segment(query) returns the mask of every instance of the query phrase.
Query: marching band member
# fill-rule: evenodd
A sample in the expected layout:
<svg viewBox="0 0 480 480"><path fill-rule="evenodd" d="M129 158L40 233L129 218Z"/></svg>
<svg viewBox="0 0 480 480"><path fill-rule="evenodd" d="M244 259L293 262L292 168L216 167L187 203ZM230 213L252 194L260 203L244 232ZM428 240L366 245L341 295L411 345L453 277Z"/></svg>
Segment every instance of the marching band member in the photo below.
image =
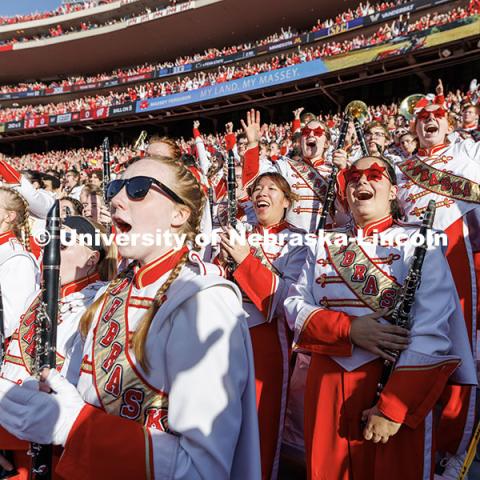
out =
<svg viewBox="0 0 480 480"><path fill-rule="evenodd" d="M104 201L102 188L91 184L85 184L80 195L80 201L83 207L82 214L87 218L91 219L95 222L103 225L107 225L111 224L110 213Z"/></svg>
<svg viewBox="0 0 480 480"><path fill-rule="evenodd" d="M0 293L3 304L3 338L9 338L18 326L21 314L26 310L28 297L39 288L39 269L35 257L31 252L28 205L25 199L17 192L10 188L0 187Z"/></svg>
<svg viewBox="0 0 480 480"><path fill-rule="evenodd" d="M20 193L27 202L30 213L35 217L41 219L45 219L49 211L54 204L55 198L43 189L35 188L28 178L4 160L0 159L0 178L2 182Z"/></svg>
<svg viewBox="0 0 480 480"><path fill-rule="evenodd" d="M118 242L120 255L135 261L101 292L81 320L81 330L85 336L79 382L76 387L52 370L45 380L57 396L1 380L0 423L14 435L25 440L62 445L66 448L57 467L58 475L72 480L88 478L243 479L256 479L260 477L258 430L255 408L253 362L248 334L237 288L217 275L220 267L204 264L196 253L185 246L175 250L168 238L176 234L192 242L198 232L204 200L200 185L180 160L161 157L147 157L130 164L122 179L111 182L108 191L114 227L131 241ZM159 232L163 234L164 241L148 241Z"/></svg>
<svg viewBox="0 0 480 480"><path fill-rule="evenodd" d="M475 141L480 141L480 127L479 123L480 113L480 105L467 102L462 105L462 128L459 132L461 136L464 133L471 137Z"/></svg>
<svg viewBox="0 0 480 480"><path fill-rule="evenodd" d="M294 246L290 245L293 234L300 234L291 230L285 219L286 213L296 198L288 183L278 172L263 174L256 178L249 190L257 220L248 233L247 238L260 237L258 243L254 246L239 242L229 242L233 239L227 234L223 234L221 244L222 253L232 258L237 266L232 276L243 292L243 306L247 314L247 320L252 341L254 357L262 466L262 479L277 478L287 395L289 363L289 346L291 341L284 315L283 303L291 283L297 279L305 259L306 251L305 246Z"/></svg>
<svg viewBox="0 0 480 480"><path fill-rule="evenodd" d="M418 140L413 133L408 132L400 136L399 140L401 148L401 155L404 159L408 158L416 152L418 147Z"/></svg>
<svg viewBox="0 0 480 480"><path fill-rule="evenodd" d="M476 355L477 305L472 240L480 234L474 218L479 215L480 197L480 172L477 164L480 159L480 143L474 143L470 139L448 143L449 122L440 83L434 101L426 97L417 103L415 127L420 147L416 155L396 165L399 182L398 197L408 222L418 222L430 200L435 200L437 209L433 227L445 231L448 237L448 246L446 255L460 300L471 344L471 351ZM438 446L440 451L452 454L460 454L464 453L469 441L474 424L475 388L461 386L448 386L442 401L445 405L438 435Z"/></svg>
<svg viewBox="0 0 480 480"><path fill-rule="evenodd" d="M71 197L64 197L59 200L60 204L60 215L62 219L68 216L73 215L82 215L83 210L83 206L81 202Z"/></svg>
<svg viewBox="0 0 480 480"><path fill-rule="evenodd" d="M70 216L62 222L67 244L61 245L61 263L60 267L61 289L59 296L59 316L56 351L58 371L64 366L63 375L73 383L77 382L80 371L72 366L81 361L70 363L70 356L82 355L78 346L79 322L86 309L93 301L100 288L115 277L117 259L115 243L107 248L100 239L96 241L95 236L96 232L106 233L100 226L80 216ZM35 352L35 319L40 303L41 295L37 289L29 298L19 326L15 331L9 344L0 373L1 377L20 384L31 375ZM0 448L15 450L15 465L19 473L15 480L28 479L30 460L26 453L29 444L16 439L2 429L0 429ZM79 243L75 235L88 235L93 241L91 247Z"/></svg>
<svg viewBox="0 0 480 480"><path fill-rule="evenodd" d="M441 248L436 245L427 251L422 271L422 278L411 313L411 331L387 323L385 317L395 304L395 298L407 274L415 247L410 240L418 229L396 223L396 181L393 169L386 160L376 157L365 157L354 164L346 175L346 196L355 224L352 230L332 232L311 249L298 282L293 285L285 304L289 323L295 326L295 348L312 353L312 358L307 380L305 399L305 435L308 475L312 479L412 479L433 479L432 410L449 378L472 384L476 382L472 358L466 346L468 341L452 279ZM397 366L375 404L375 397L384 359L393 360L387 349L402 350ZM388 235L392 240L386 246L374 240L373 233ZM364 241L358 244L351 236L363 232ZM350 236L340 241L339 236L343 233Z"/></svg>
<svg viewBox="0 0 480 480"><path fill-rule="evenodd" d="M274 167L287 181L298 199L293 203L292 208L288 211L286 219L288 223L306 232L315 232L318 224L326 191L328 180L331 174L331 167L325 164L324 155L326 151L330 137L328 127L316 120L312 120L303 127L301 135L302 160L296 160L285 158L275 162ZM261 167L259 159L260 121L260 113L253 110L247 112L247 122L241 121L249 142L243 167L243 187L248 188L258 175L265 172Z"/></svg>

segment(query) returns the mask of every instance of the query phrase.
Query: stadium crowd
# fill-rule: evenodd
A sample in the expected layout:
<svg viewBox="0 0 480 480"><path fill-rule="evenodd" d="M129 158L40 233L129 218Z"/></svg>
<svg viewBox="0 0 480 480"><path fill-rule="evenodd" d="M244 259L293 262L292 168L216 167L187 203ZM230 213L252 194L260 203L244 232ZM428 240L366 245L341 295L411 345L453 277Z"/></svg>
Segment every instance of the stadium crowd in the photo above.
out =
<svg viewBox="0 0 480 480"><path fill-rule="evenodd" d="M256 46L262 46L282 40L286 40L298 33L291 26L262 39L234 46L226 46L222 48L210 48L201 53L180 57L172 61L144 64L102 73L86 77L70 77L49 83L38 82L32 83L23 83L12 85L5 85L0 87L0 93L31 91L62 86L69 86L85 84L125 77L146 73L161 69L181 66L201 61L214 59L250 49ZM364 4L362 3L354 10L349 9L332 19L322 20L318 19L312 28L303 33L314 32L320 29L342 24L350 20L385 10L406 3L405 0L398 0L390 2L372 3L368 1Z"/></svg>
<svg viewBox="0 0 480 480"><path fill-rule="evenodd" d="M35 12L28 14L9 16L0 16L0 25L12 25L18 23L40 20L43 19L71 13L92 8L102 4L108 4L118 0L102 0L96 1L87 1L79 3L71 2L73 3L63 3L55 9L50 11Z"/></svg>
<svg viewBox="0 0 480 480"><path fill-rule="evenodd" d="M0 155L0 477L16 480L45 477L63 480L103 479L326 480L472 480L478 477L472 466L480 444L480 324L480 83L472 78L468 88L450 90L425 72L433 91L394 99L380 75L369 87L384 103L367 105L359 99L342 106L344 111L308 111L304 92L268 102L269 124L252 104L242 115L234 105L218 113L227 121L214 132L201 120L192 118L191 133L178 138L142 133L131 145L110 145L110 138L128 131L118 124L98 147L51 151L14 156ZM414 23L404 18L384 25L370 37L303 48L267 61L181 77L169 83L144 83L123 92L81 98L68 102L0 111L1 116L59 113L166 95L348 51L480 13L480 0L472 0L469 7L425 15ZM446 66L457 85L466 85L458 73L472 70L454 60ZM284 111L290 98L300 102L291 114ZM359 9L331 21L343 21Z"/></svg>
<svg viewBox="0 0 480 480"><path fill-rule="evenodd" d="M201 71L192 75L178 77L174 80L142 83L129 88L124 92L115 92L111 91L106 95L97 95L84 97L65 102L9 107L0 110L0 122L5 123L11 121L27 120L38 116L47 115L62 114L118 105L131 101L141 100L194 90L200 88L254 75L313 60L346 53L369 46L379 45L402 35L431 28L435 26L443 25L468 16L478 14L480 7L477 2L472 1L468 8L458 7L446 13L429 13L411 24L401 19L395 20L390 24L381 25L378 30L370 36L358 35L352 39L341 42L330 41L321 45L307 47L300 47L291 53L273 57L268 61L256 63L250 62L243 65L221 66L212 71Z"/></svg>
<svg viewBox="0 0 480 480"><path fill-rule="evenodd" d="M140 18L154 14L160 13L164 16L172 15L181 11L185 8L188 8L189 2L185 2L178 5L172 3L166 7L163 5L153 10L147 7L139 12L133 12L128 15L123 15L117 18L111 18L99 23L88 20L80 22L79 26L64 27L60 24L49 28L48 32L38 33L32 35L21 36L15 35L12 39L0 40L0 46L6 46L14 44L47 39L61 36L88 30L92 30L103 27L125 22L135 18Z"/></svg>
<svg viewBox="0 0 480 480"><path fill-rule="evenodd" d="M434 93L404 104L357 107L347 116L294 110L291 123L262 125L260 112L250 109L236 130L230 121L222 134L207 134L199 121L193 121L192 138L152 137L131 147L108 147L51 152L0 159L4 223L3 252L17 236L30 262L21 269L18 250L5 254L14 269L0 274L3 300L14 298L18 313L8 302L6 311L8 345L0 378L0 448L15 452L0 452L0 462L9 470L13 461L25 479L29 468L26 440L66 447L54 468L61 478L91 478L100 468L112 478L148 478L144 460L168 447L167 441L183 441L182 452L155 458L156 479L168 470L206 478L277 479L282 443L284 456L305 465L308 479L357 477L361 480L379 479L386 470L393 480L415 479L456 480L469 461L473 430L474 398L480 363L475 364L477 346L469 341L467 329L476 333L475 280L480 283L478 225L462 218L478 212L479 112L480 87L474 79L468 91L444 92L441 80ZM114 252L107 251L101 238L89 248L74 240L60 249L62 284L57 352L66 359L61 375L51 371L45 381L58 395L47 395L25 384L35 364L29 361L29 326L37 310L19 299L36 292L34 256L42 257L31 241L27 209L40 225L56 198L69 236L115 230ZM172 369L181 350L179 374L169 375L170 406L151 407L139 424L105 401L110 398L127 398L107 375L121 351L121 316L142 315L159 293L159 308L143 317L148 343L127 343L139 370L156 386L163 366ZM190 219L193 229L186 232L207 234L218 228L219 245L191 243L177 251L163 239L159 251L120 243L121 235L165 232L165 223L182 224ZM427 207L437 204L434 228L444 227L454 251L424 245L425 262L416 243L409 240ZM195 309L162 323L160 335L150 325L170 300L181 306L187 287L204 283L209 297L194 293ZM389 304L394 283L414 282L415 302L407 325L377 321L407 306L408 296ZM223 336L223 327L239 302L247 314L244 332ZM262 238L260 247L230 243L233 224ZM192 340L192 322L204 322L218 335L214 340ZM407 234L407 241L375 244L373 232ZM226 299L218 273L227 275L243 292ZM337 235L349 233L348 246L320 242L320 234ZM101 312L83 335L77 335L84 319L101 307ZM157 361L146 367L143 347L162 352ZM296 355L291 360L287 330L294 327ZM337 431L347 411L354 433ZM99 279L112 282L102 297L93 285ZM118 448L132 449L127 464L118 462ZM305 233L313 234L313 246L293 243ZM145 448L144 430L162 441ZM426 428L433 408L438 410L438 426ZM204 353L220 341L227 342L213 357ZM390 461L390 448L394 455L410 455L410 462ZM97 341L103 349L116 344L115 357L97 349ZM105 186L102 172L108 167L114 180ZM111 257L115 268L107 271L100 262ZM222 395L221 416L211 412ZM354 443L360 457L350 457L349 442ZM170 271L169 282L150 283ZM209 435L198 434L207 416ZM116 368L123 376L133 359ZM352 239L359 232L366 236L359 246ZM191 274L197 261L201 276L175 276ZM371 296L379 296L380 310L371 305ZM393 364L396 368L385 377L380 373ZM103 381L106 389L86 387ZM474 250L457 250L463 241ZM12 279L21 277L21 283L12 290ZM163 351L151 342L168 342ZM350 119L364 120L359 130ZM224 452L233 460L226 467ZM333 224L340 230L323 232ZM412 456L413 441L420 451ZM465 168L477 181L469 181ZM471 301L462 306L458 297ZM248 353L239 359L236 350ZM415 424L407 411L415 412ZM438 461L438 476L432 469Z"/></svg>
<svg viewBox="0 0 480 480"><path fill-rule="evenodd" d="M72 169L82 172L82 181L87 181L87 175L101 168L102 156L101 147L92 149L86 148L56 151L51 150L45 153L32 153L21 156L8 157L8 161L18 169L34 172L34 176L41 177L41 173L47 170L60 173ZM262 155L269 159L284 155L294 147L292 126L291 122L275 124L262 124L261 135L261 141ZM406 135L409 130L408 123L399 111L399 106L396 102L388 105L369 105L368 112L370 120L385 125L389 137L396 149L401 148L401 136ZM467 103L477 103L480 98L480 87L473 79L470 89L464 92L459 90L446 92L445 101L451 114L452 130L461 129L464 122L462 106ZM205 146L210 155L225 155L225 133L208 133L204 132L203 138ZM111 154L114 165L119 168L135 155L135 151L129 145L121 146L114 145L111 150ZM333 114L327 112L318 114L317 118L335 132L341 121L342 115L337 113ZM182 137L177 140L178 147L184 155L195 155L195 137L187 138ZM238 129L235 134L241 135L242 130Z"/></svg>

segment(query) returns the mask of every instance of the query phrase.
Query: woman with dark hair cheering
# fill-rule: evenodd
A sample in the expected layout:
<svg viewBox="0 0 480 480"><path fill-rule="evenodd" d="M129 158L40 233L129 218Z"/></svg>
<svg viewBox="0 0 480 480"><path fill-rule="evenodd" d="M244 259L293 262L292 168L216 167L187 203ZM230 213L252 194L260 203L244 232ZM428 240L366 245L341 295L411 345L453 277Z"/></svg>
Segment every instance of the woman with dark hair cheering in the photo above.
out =
<svg viewBox="0 0 480 480"><path fill-rule="evenodd" d="M254 235L259 242L251 245L238 242L229 242L229 235L223 235L221 245L223 252L233 259L237 266L232 277L243 292L243 306L246 312L253 347L254 357L262 468L262 479L277 478L280 451L285 413L288 381L291 334L285 319L283 304L290 285L297 279L305 259L306 249L301 243L291 244L294 235L300 235L299 231L293 231L285 219L286 214L296 197L285 178L277 172L263 174L257 177L249 188L249 192L258 224L252 225L247 237L253 242Z"/></svg>

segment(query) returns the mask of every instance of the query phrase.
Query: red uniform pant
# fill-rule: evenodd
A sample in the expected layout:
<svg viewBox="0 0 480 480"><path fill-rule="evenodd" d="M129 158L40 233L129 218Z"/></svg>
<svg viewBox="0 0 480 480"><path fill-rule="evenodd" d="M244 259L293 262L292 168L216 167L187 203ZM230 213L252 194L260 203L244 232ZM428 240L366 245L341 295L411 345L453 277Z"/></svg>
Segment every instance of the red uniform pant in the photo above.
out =
<svg viewBox="0 0 480 480"><path fill-rule="evenodd" d="M432 417L431 413L415 430L402 425L398 433L385 444L377 444L363 439L361 420L362 412L374 405L377 382L380 377L383 362L377 359L351 372L347 372L329 357L313 354L307 379L305 398L305 441L308 478L318 480L428 480L433 478L433 450Z"/></svg>
<svg viewBox="0 0 480 480"><path fill-rule="evenodd" d="M256 395L259 424L262 474L263 479L275 478L278 467L280 443L280 438L284 422L284 405L286 394L286 385L288 374L288 354L282 346L277 329L277 320L273 319L271 323L266 323L250 328L254 357L256 385Z"/></svg>

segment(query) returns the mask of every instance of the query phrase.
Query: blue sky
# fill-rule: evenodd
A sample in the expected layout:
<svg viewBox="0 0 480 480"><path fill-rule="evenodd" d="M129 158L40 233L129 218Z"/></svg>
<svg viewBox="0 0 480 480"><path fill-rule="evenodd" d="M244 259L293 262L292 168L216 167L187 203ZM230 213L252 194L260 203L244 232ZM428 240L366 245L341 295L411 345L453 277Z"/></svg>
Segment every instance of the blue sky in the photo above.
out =
<svg viewBox="0 0 480 480"><path fill-rule="evenodd" d="M0 16L12 16L18 14L26 14L37 11L47 11L52 10L62 4L61 0L0 0Z"/></svg>

